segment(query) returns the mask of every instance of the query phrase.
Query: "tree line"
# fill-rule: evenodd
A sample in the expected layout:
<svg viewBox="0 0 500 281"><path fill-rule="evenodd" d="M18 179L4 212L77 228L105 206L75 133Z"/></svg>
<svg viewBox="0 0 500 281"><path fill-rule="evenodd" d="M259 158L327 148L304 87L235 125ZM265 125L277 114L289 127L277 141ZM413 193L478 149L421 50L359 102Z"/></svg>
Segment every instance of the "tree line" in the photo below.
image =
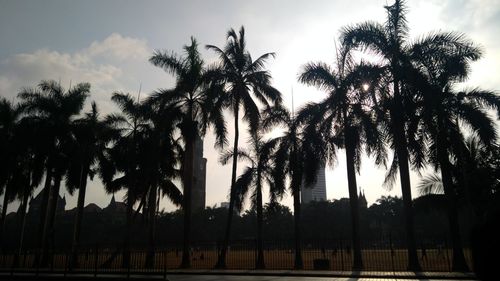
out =
<svg viewBox="0 0 500 281"><path fill-rule="evenodd" d="M263 189L268 188L271 202L279 201L287 190L292 194L295 250L294 268L302 269L300 188L314 184L316 171L325 163L333 164L340 149L346 153L354 269L362 269L360 215L356 179L363 154L374 156L376 165L387 167L386 184L393 185L399 175L403 202L404 226L409 260L408 269L418 271L420 267L417 256L410 176L410 169L418 171L430 166L439 174L426 177L423 189L441 190L444 194L453 251L452 268L456 270L467 270L462 248L457 210L462 198L474 207L478 218L488 215L487 201L494 206L498 190L498 149L494 115L500 116L500 98L495 92L478 88L460 90L458 83L465 81L470 73L470 64L480 58L483 51L462 33L435 32L410 40L404 0L397 0L391 5L385 6L387 18L384 23L365 22L341 28L335 64L308 62L299 70L298 81L326 92L326 97L318 103L308 103L296 112L290 112L282 103L282 94L272 86L272 77L265 64L275 53L267 53L253 59L247 48L244 28L228 30L224 47L206 45L219 58L214 64L206 65L198 50L198 43L193 37L180 55L166 51L156 50L149 61L175 78L174 87L156 90L143 100L122 92L113 93L111 99L121 111L102 116L94 102L89 112L81 113L90 93L90 83L81 83L65 89L56 81L42 81L36 87L21 89L16 105L2 98L0 105L0 147L1 151L0 186L5 198L2 207L1 226L3 234L7 205L14 200L21 201L21 213L24 220L29 197L37 186L43 185L42 206L39 223L37 264L48 264L48 248L54 244L54 220L60 186L63 181L70 194L79 191L72 243L72 263L77 263L77 251L79 247L87 180L98 176L109 193L125 190L127 207L123 243L123 267L129 266L131 230L135 214L141 212L147 217L148 249L146 266L154 265L158 199L167 197L183 210L182 268L190 267L190 246L193 234L192 223L191 190L198 178L194 173L195 140L205 135L209 129L214 133L223 164L232 163L229 207L224 236L216 267L225 268L234 212L241 211L245 198L249 196L257 218L257 250L256 268L264 268L263 241ZM244 121L252 139L246 148L239 148L240 119ZM226 111L235 119L233 145L229 144ZM279 137L265 138L265 134L279 127L284 131ZM375 54L375 62L359 59L361 53ZM236 175L239 161L248 163L241 175ZM23 233L19 237L22 246Z"/></svg>
<svg viewBox="0 0 500 281"><path fill-rule="evenodd" d="M351 245L349 241L351 236L350 206L348 197L329 201L313 201L302 205L301 220L302 245L338 244L341 240L346 247ZM383 196L369 207L360 196L360 234L364 250L373 246L388 249L391 244L396 248L404 247L403 204L401 197ZM415 219L415 228L418 247L430 249L449 244L444 194L430 194L413 199ZM120 241L115 241L122 236L125 212L114 210L112 204L101 211L88 207L84 210L85 217L82 222L81 245L81 252L97 247L105 249L113 249L121 247ZM268 250L281 245L286 245L287 249L291 248L293 240L293 214L290 208L277 202L263 204L263 231L264 249ZM211 206L204 209L194 210L192 216L193 233L197 233L193 240L190 248L205 247L215 250L221 240L227 218L227 208ZM179 209L171 212L160 211L156 216L155 245L157 251L179 249L183 240L183 210ZM239 242L255 245L256 238L257 216L255 207L236 214L233 218L232 244ZM57 226L55 252L68 252L72 243L72 234L76 208L57 214L56 220ZM148 224L146 214L139 214L132 224L131 248L135 251L143 251L147 248L148 233L143 230ZM29 212L26 219L26 232L23 251L33 252L36 248L36 230L39 213ZM462 227L461 232L465 247L470 248L470 230L474 219L469 209L462 206L459 210L459 221ZM7 216L5 236L6 241L15 241L21 227L20 214ZM11 253L19 247L16 243L11 243L4 248Z"/></svg>

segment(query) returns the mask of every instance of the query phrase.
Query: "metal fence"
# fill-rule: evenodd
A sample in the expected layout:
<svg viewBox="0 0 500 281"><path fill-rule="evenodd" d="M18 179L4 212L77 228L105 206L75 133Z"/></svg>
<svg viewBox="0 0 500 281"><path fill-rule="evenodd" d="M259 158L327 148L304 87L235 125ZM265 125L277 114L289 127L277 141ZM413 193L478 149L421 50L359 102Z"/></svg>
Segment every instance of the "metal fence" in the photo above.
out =
<svg viewBox="0 0 500 281"><path fill-rule="evenodd" d="M130 265L124 266L123 259L126 255L121 248L96 245L89 247L82 247L77 253L76 262L72 261L72 255L70 250L54 249L49 252L48 259L45 265L41 264L38 250L27 250L20 253L6 253L0 254L0 270L4 271L57 272L61 273L74 272L101 273L122 272L147 272L160 274L169 270L179 268L182 257L182 251L178 243L155 249L152 266L146 267L147 250L130 250ZM302 243L302 256L305 270L323 269L337 271L348 271L352 269L353 255L351 242L346 240L331 240L319 241L306 241ZM408 264L407 252L401 243L396 243L392 241L364 242L362 247L363 269L371 271L406 271ZM427 243L418 250L419 261L423 271L451 271L451 264L452 252L448 243ZM285 270L293 269L294 263L294 241L264 241L264 260L266 269ZM226 264L228 269L254 269L257 255L256 240L231 241L227 256ZM212 269L216 263L220 244L213 242L193 242L190 252L191 256L191 269ZM472 264L470 251L465 248L464 253L470 268Z"/></svg>

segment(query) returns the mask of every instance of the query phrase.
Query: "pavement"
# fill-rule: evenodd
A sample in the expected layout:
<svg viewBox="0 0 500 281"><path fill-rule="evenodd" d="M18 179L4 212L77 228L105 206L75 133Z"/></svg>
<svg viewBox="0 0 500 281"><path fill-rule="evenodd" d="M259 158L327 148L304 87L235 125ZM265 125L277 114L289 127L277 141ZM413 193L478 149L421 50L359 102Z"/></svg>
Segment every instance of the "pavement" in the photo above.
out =
<svg viewBox="0 0 500 281"><path fill-rule="evenodd" d="M160 273L154 274L132 274L128 276L126 274L114 273L98 274L96 278L93 274L85 273L66 274L60 273L39 273L37 277L34 273L20 273L0 272L0 279L5 280L95 280L161 280L182 281L193 280L206 281L225 280L248 281L282 281L286 280L299 281L348 281L405 280L452 280L456 281L463 280L476 280L474 273L440 272L388 272L366 271L361 272L341 271L302 271L252 270L192 270L186 271L176 270L172 270L167 273L167 278L164 280L164 275Z"/></svg>

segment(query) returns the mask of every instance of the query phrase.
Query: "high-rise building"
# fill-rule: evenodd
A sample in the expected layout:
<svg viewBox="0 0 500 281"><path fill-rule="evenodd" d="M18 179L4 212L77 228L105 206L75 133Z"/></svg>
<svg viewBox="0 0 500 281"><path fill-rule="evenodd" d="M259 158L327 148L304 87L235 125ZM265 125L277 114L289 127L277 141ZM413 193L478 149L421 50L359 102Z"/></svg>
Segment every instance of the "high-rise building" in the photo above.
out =
<svg viewBox="0 0 500 281"><path fill-rule="evenodd" d="M308 203L312 201L327 201L326 189L326 185L325 168L323 165L317 172L316 177L316 181L313 186L307 187L303 184L301 188L301 203Z"/></svg>
<svg viewBox="0 0 500 281"><path fill-rule="evenodd" d="M207 159L203 157L203 141L199 135L195 141L194 158L194 165L193 176L194 182L192 192L192 210L194 211L205 208L206 200L206 169Z"/></svg>

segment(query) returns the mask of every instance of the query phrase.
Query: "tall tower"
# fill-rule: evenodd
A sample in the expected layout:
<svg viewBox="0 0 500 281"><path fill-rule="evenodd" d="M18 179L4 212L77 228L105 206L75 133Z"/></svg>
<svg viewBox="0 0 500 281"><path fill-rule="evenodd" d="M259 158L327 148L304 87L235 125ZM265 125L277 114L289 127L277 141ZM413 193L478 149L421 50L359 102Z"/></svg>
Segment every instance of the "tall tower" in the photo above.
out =
<svg viewBox="0 0 500 281"><path fill-rule="evenodd" d="M325 168L323 165L317 172L316 176L316 180L315 184L311 187L306 187L302 183L301 192L301 203L308 203L312 201L327 201L326 189L326 185Z"/></svg>
<svg viewBox="0 0 500 281"><path fill-rule="evenodd" d="M207 159L203 157L203 140L198 136L195 141L194 158L194 165L193 176L194 182L192 192L192 210L195 211L205 208L206 198L206 169Z"/></svg>

